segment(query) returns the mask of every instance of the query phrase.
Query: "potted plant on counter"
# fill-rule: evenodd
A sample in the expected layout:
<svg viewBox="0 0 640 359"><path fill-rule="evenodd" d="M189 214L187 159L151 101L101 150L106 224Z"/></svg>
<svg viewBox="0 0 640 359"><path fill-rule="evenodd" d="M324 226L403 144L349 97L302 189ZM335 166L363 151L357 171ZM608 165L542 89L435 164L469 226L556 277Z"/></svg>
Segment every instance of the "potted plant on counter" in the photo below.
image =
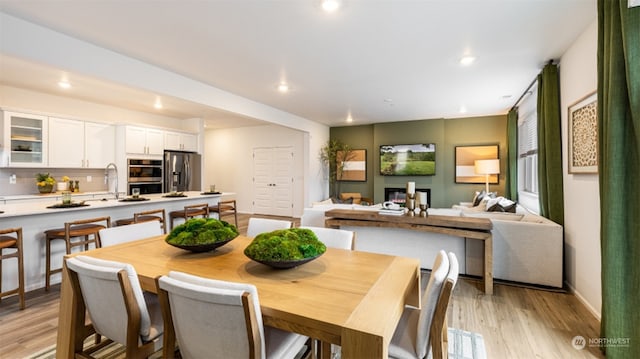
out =
<svg viewBox="0 0 640 359"><path fill-rule="evenodd" d="M53 177L51 177L49 173L38 173L36 175L37 187L40 193L50 193L53 191L55 183L56 183Z"/></svg>

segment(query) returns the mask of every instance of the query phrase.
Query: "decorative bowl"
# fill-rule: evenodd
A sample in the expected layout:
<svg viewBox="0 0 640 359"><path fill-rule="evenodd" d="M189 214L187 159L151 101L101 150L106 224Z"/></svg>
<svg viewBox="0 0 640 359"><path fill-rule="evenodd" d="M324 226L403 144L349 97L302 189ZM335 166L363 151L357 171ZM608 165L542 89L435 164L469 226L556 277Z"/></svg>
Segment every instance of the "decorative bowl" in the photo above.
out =
<svg viewBox="0 0 640 359"><path fill-rule="evenodd" d="M165 239L167 243L178 248L195 252L204 252L211 251L231 241L239 235L237 228L233 224L213 218L193 218L174 228Z"/></svg>
<svg viewBox="0 0 640 359"><path fill-rule="evenodd" d="M217 248L226 244L238 236L225 240L206 244L194 245L183 245L167 243L178 248L186 250L197 253L206 252L214 250Z"/></svg>
<svg viewBox="0 0 640 359"><path fill-rule="evenodd" d="M284 261L267 261L259 260L252 258L251 259L262 264L269 266L276 269L288 269L296 267L314 260L323 254L319 254L319 255L298 260Z"/></svg>

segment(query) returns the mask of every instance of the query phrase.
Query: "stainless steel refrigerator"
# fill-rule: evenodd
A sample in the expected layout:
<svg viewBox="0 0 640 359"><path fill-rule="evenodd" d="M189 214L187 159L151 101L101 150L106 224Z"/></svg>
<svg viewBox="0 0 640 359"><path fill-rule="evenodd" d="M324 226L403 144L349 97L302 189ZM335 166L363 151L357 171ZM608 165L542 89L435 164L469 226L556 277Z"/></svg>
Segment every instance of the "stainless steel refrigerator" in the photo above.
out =
<svg viewBox="0 0 640 359"><path fill-rule="evenodd" d="M197 191L201 190L201 156L195 152L173 151L164 151L164 192L167 193L175 190L179 192L186 191Z"/></svg>

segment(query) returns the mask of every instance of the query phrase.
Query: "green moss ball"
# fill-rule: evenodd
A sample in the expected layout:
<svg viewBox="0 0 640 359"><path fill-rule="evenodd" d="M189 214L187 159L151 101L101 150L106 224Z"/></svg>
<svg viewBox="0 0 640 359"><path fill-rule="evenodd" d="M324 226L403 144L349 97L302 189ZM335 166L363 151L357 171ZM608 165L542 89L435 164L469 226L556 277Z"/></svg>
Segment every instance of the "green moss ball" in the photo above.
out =
<svg viewBox="0 0 640 359"><path fill-rule="evenodd" d="M192 245L201 245L214 243L228 240L236 237L239 233L237 228L233 225L227 222L212 218L195 218L189 220L173 229L165 239L167 243L171 244L187 246Z"/></svg>
<svg viewBox="0 0 640 359"><path fill-rule="evenodd" d="M244 251L245 255L255 260L276 262L281 261L286 261L301 260L306 258L315 257L326 252L326 246L317 237L314 232L308 229L298 228L291 228L258 234L251 243Z"/></svg>

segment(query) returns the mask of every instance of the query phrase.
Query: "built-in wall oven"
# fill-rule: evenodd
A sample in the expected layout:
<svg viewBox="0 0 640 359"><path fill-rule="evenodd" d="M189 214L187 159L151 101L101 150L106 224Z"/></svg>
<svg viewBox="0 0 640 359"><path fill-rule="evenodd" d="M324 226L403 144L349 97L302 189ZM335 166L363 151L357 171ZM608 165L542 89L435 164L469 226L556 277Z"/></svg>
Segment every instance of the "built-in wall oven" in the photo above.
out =
<svg viewBox="0 0 640 359"><path fill-rule="evenodd" d="M127 191L130 196L133 188L140 188L140 194L162 193L163 189L163 164L162 160L142 159L128 159L128 186Z"/></svg>

